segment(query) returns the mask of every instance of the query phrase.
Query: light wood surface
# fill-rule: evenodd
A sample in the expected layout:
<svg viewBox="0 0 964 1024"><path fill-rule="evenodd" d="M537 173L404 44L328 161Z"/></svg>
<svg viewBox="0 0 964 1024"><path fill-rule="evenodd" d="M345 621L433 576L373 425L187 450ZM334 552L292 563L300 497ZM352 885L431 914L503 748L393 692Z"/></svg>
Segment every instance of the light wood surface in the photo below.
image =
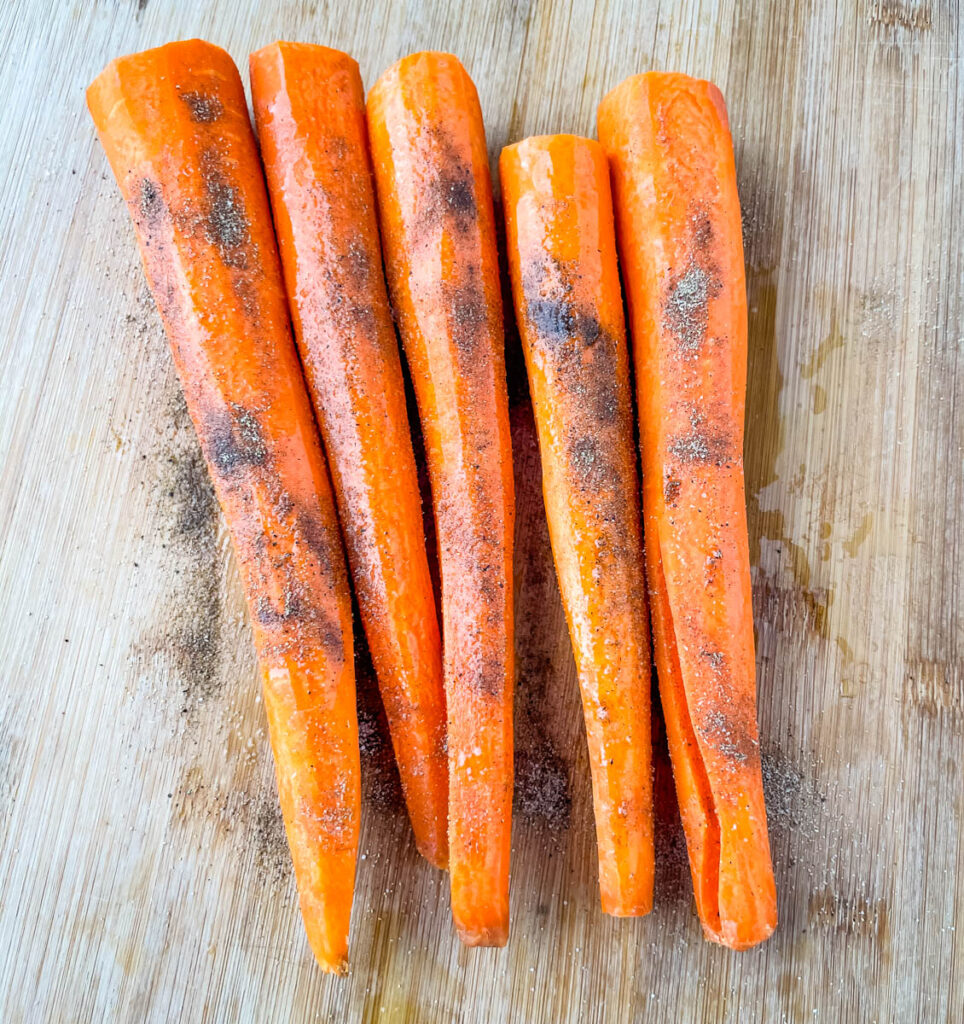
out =
<svg viewBox="0 0 964 1024"><path fill-rule="evenodd" d="M682 2L481 0L437 2L14 2L0 9L0 345L0 817L0 1020L11 1021L758 1022L956 1022L964 1019L964 607L964 339L962 27L956 2ZM446 880L417 858L378 720L365 711L366 800L349 978L322 977L303 938L278 811L251 646L236 570L135 250L131 227L83 104L83 88L111 57L194 34L226 46L244 70L248 51L279 37L327 43L355 54L368 86L388 63L410 50L439 47L459 54L478 85L493 159L505 142L549 130L593 134L596 102L625 75L648 68L679 69L717 81L729 102L744 213L751 323L746 461L757 624L761 723L781 923L763 948L739 955L703 943L696 922L666 760L660 761L656 911L644 921L610 921L598 909L587 762L572 660L548 551L536 451L516 340L509 341L518 506L517 563L519 801L515 818L511 942L505 951L461 949L451 927Z"/></svg>

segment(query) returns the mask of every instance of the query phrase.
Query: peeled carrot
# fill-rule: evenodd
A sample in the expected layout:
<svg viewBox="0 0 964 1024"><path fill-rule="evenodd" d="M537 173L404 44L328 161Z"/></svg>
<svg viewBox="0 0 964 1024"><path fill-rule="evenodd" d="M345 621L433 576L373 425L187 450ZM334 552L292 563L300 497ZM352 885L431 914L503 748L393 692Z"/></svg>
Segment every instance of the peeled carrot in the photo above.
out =
<svg viewBox="0 0 964 1024"><path fill-rule="evenodd" d="M192 39L114 60L87 90L88 106L135 225L147 278L164 322L187 403L235 547L253 627L281 801L309 941L320 966L340 972L346 965L360 810L359 767L349 585L327 471L289 327L283 284L257 150L237 69L223 49Z"/></svg>
<svg viewBox="0 0 964 1024"><path fill-rule="evenodd" d="M630 311L639 407L646 559L652 602L655 653L661 697L700 918L707 938L738 949L751 947L769 937L776 924L775 893L763 796L756 711L754 642L742 455L747 351L746 305L740 212L732 146L723 98L714 85L677 74L648 73L629 78L604 98L598 113L599 136L611 162L621 258Z"/></svg>
<svg viewBox="0 0 964 1024"><path fill-rule="evenodd" d="M470 945L504 945L507 940L512 781L513 614L511 561L514 506L500 289L490 175L481 111L473 83L456 57L422 52L402 59L383 74L368 96L368 118L389 286L414 384L427 450L440 551L444 664L448 717L449 803L449 849L453 916L462 941Z"/></svg>
<svg viewBox="0 0 964 1024"><path fill-rule="evenodd" d="M650 713L650 654L629 364L617 263L608 162L597 142L565 134L526 139L501 151L500 165L508 257L517 320L522 338L541 455L544 494L551 544L580 682L592 774L602 910L617 916L642 916L652 908L654 863Z"/></svg>
<svg viewBox="0 0 964 1024"><path fill-rule="evenodd" d="M448 782L445 743L445 705L440 634L426 551L421 501L407 415L402 373L383 275L361 78L356 62L347 54L321 46L279 42L250 55L251 81L256 120L295 333L330 466L359 607L383 699L408 810L419 850L434 866L446 867Z"/></svg>

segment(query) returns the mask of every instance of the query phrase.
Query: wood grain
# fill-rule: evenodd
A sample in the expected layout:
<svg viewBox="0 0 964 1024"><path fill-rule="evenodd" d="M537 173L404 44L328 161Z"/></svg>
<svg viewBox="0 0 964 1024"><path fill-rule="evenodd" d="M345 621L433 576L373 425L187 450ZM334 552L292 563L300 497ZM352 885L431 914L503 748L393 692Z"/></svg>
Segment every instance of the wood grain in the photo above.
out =
<svg viewBox="0 0 964 1024"><path fill-rule="evenodd" d="M0 1019L7 1021L708 1021L958 1021L964 1018L964 787L964 518L964 338L962 25L957 3L863 0L845 4L524 0L330 3L37 3L15 0L1 10L0 191L0 665ZM460 949L451 926L445 880L416 856L374 701L365 696L366 800L350 977L328 980L313 965L301 928L278 814L251 645L237 575L134 247L132 231L83 105L83 88L113 56L193 34L225 45L244 69L248 51L282 36L351 50L369 85L390 61L417 48L444 48L461 56L479 88L493 158L505 142L547 130L594 134L595 103L625 75L654 66L715 79L729 102L744 211L751 323L746 463L758 638L760 710L782 924L766 946L738 956L703 943L695 917L665 760L658 765L659 842L655 914L641 922L606 920L598 909L588 772L574 670L549 554L532 423L516 339L508 341L518 504L517 564L519 801L515 818L511 941L506 951Z"/></svg>

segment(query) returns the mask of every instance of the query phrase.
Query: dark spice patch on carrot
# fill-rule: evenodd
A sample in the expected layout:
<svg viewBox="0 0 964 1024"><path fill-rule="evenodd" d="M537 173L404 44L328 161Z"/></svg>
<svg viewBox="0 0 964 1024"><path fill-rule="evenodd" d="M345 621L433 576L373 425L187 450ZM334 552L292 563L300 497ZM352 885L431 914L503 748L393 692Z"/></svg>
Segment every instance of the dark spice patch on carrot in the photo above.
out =
<svg viewBox="0 0 964 1024"><path fill-rule="evenodd" d="M347 306L347 318L357 328L367 334L373 334L378 328L378 316L372 305L361 302L349 302Z"/></svg>
<svg viewBox="0 0 964 1024"><path fill-rule="evenodd" d="M664 327L675 335L682 349L691 352L697 351L705 340L708 316L707 300L719 289L719 284L700 266L692 266L680 277L671 283L663 307Z"/></svg>
<svg viewBox="0 0 964 1024"><path fill-rule="evenodd" d="M317 643L327 650L341 656L345 654L344 640L340 625L309 595L299 592L296 584L289 584L285 589L280 608L268 599L261 599L255 609L255 615L260 625L267 629L275 629L295 623L306 633L310 632ZM282 639L277 649L282 649L289 641Z"/></svg>
<svg viewBox="0 0 964 1024"><path fill-rule="evenodd" d="M598 319L594 315L582 313L577 316L576 323L577 324L576 331L577 336L586 347L592 347L604 335L604 330Z"/></svg>
<svg viewBox="0 0 964 1024"><path fill-rule="evenodd" d="M306 606L300 595L289 585L282 596L283 603L281 608L277 608L271 599L263 597L258 600L256 607L256 616L261 624L269 627L305 616Z"/></svg>
<svg viewBox="0 0 964 1024"><path fill-rule="evenodd" d="M568 302L539 297L528 300L526 311L528 319L541 337L552 343L562 343L572 338L575 319L571 308Z"/></svg>
<svg viewBox="0 0 964 1024"><path fill-rule="evenodd" d="M725 656L722 651L701 649L700 654L715 671L721 671L725 663Z"/></svg>
<svg viewBox="0 0 964 1024"><path fill-rule="evenodd" d="M139 198L139 208L149 227L153 226L165 210L163 199L157 184L148 178L143 178Z"/></svg>
<svg viewBox="0 0 964 1024"><path fill-rule="evenodd" d="M731 439L724 434L694 426L690 432L678 435L669 442L668 452L684 463L696 464L701 463L723 467L734 460Z"/></svg>
<svg viewBox="0 0 964 1024"><path fill-rule="evenodd" d="M591 346L581 341L578 334L571 343L563 345L553 351L558 373L572 392L579 395L592 422L599 427L613 427L621 417L631 416L630 401L621 402L616 380L618 361L619 340L594 318L582 317L584 328L594 340ZM591 358L593 373L587 372L587 358ZM577 313L577 324L581 320Z"/></svg>
<svg viewBox="0 0 964 1024"><path fill-rule="evenodd" d="M606 335L606 330L593 311L584 309L572 299L574 281L578 280L578 269L558 260L548 261L552 269L550 274L544 265L538 264L526 268L522 278L522 286L526 301L526 318L549 349L565 350L567 341L572 345L590 348Z"/></svg>
<svg viewBox="0 0 964 1024"><path fill-rule="evenodd" d="M452 302L450 319L453 329L453 337L460 355L470 358L475 348L480 331L485 328L487 321L487 315L481 300L471 294L466 298L457 298Z"/></svg>
<svg viewBox="0 0 964 1024"><path fill-rule="evenodd" d="M275 513L279 519L286 520L294 510L296 504L288 491L283 491L274 499L274 507Z"/></svg>
<svg viewBox="0 0 964 1024"><path fill-rule="evenodd" d="M341 551L333 551L330 533L314 509L301 509L296 515L296 529L303 539L305 543L318 560L323 570L327 572L341 572Z"/></svg>
<svg viewBox="0 0 964 1024"><path fill-rule="evenodd" d="M223 114L223 103L215 96L196 91L179 92L179 97L189 108L192 120L198 123L212 123L218 120Z"/></svg>
<svg viewBox="0 0 964 1024"><path fill-rule="evenodd" d="M705 741L725 757L736 763L744 764L753 759L759 760L759 743L757 738L747 727L744 715L729 714L724 708L715 708L704 715L698 726L698 731Z"/></svg>
<svg viewBox="0 0 964 1024"><path fill-rule="evenodd" d="M468 674L468 683L479 692L493 699L501 698L505 689L504 666L498 661L482 657L479 664Z"/></svg>
<svg viewBox="0 0 964 1024"><path fill-rule="evenodd" d="M618 340L605 331L592 350L592 361L595 371L592 375L585 372L581 355L578 349L572 352L560 368L560 372L568 381L573 391L580 395L593 422L600 429L614 428L624 417L632 418L631 401L621 395L616 383L616 375L619 371Z"/></svg>
<svg viewBox="0 0 964 1024"><path fill-rule="evenodd" d="M708 253L713 239L713 229L712 220L707 210L704 206L697 204L691 208L690 221L694 248L703 253Z"/></svg>
<svg viewBox="0 0 964 1024"><path fill-rule="evenodd" d="M339 260L347 267L347 274L351 282L357 289L361 289L368 285L371 276L373 272L373 263L366 240L363 236L359 235L352 240Z"/></svg>
<svg viewBox="0 0 964 1024"><path fill-rule="evenodd" d="M707 587L715 586L720 580L721 576L723 556L722 551L718 548L714 548L706 557L704 565L704 582Z"/></svg>
<svg viewBox="0 0 964 1024"><path fill-rule="evenodd" d="M569 463L585 489L598 490L606 484L613 468L608 462L597 437L591 434L579 435L569 446L568 451Z"/></svg>
<svg viewBox="0 0 964 1024"><path fill-rule="evenodd" d="M242 468L263 465L267 457L267 448L257 417L248 410L235 406L210 415L208 419L208 442L212 462L220 472L227 476Z"/></svg>
<svg viewBox="0 0 964 1024"><path fill-rule="evenodd" d="M434 190L441 208L452 212L460 218L470 220L475 218L477 211L474 193L474 184L472 170L457 158L441 160L439 173L434 183ZM446 149L453 150L453 146L449 143Z"/></svg>
<svg viewBox="0 0 964 1024"><path fill-rule="evenodd" d="M217 151L209 148L201 153L201 164L206 202L204 217L205 232L209 242L217 248L222 259L227 266L243 269L247 263L247 246L250 236L248 220L238 191L221 171Z"/></svg>
<svg viewBox="0 0 964 1024"><path fill-rule="evenodd" d="M676 506L679 496L681 488L681 482L678 478L672 477L667 477L664 482L664 500L667 506L672 507Z"/></svg>
<svg viewBox="0 0 964 1024"><path fill-rule="evenodd" d="M235 274L231 281L231 289L241 302L246 316L255 327L261 324L257 290L248 275Z"/></svg>

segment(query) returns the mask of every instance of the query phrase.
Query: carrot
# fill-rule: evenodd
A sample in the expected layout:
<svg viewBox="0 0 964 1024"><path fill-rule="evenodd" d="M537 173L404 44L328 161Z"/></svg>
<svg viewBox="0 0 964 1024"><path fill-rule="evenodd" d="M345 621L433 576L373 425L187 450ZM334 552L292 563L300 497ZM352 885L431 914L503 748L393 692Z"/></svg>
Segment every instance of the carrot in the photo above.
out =
<svg viewBox="0 0 964 1024"><path fill-rule="evenodd" d="M522 339L541 453L544 495L551 543L581 688L592 775L602 908L616 916L639 916L651 911L653 894L653 822L650 725L650 664L648 611L642 581L644 569L628 355L616 254L608 164L600 144L570 134L531 138L502 150L500 164L508 256L516 315Z"/></svg>
<svg viewBox="0 0 964 1024"><path fill-rule="evenodd" d="M387 715L403 788L418 847L431 864L445 868L448 858L447 827L448 790L441 641L425 543L421 501L407 415L400 359L384 283L361 78L356 62L349 55L321 46L279 42L250 55L251 81L256 120L295 333L330 466L356 594Z"/></svg>
<svg viewBox="0 0 964 1024"><path fill-rule="evenodd" d="M714 85L677 74L650 73L629 78L604 98L598 113L599 136L611 162L620 253L630 312L638 395L646 559L652 602L655 653L662 703L700 918L707 938L740 950L767 939L776 924L775 890L768 841L755 706L755 662L742 451L745 397L747 326L740 212L731 139L723 98Z"/></svg>
<svg viewBox="0 0 964 1024"><path fill-rule="evenodd" d="M402 59L383 74L368 96L368 118L389 286L414 384L426 444L438 534L441 572L444 669L448 716L450 886L454 920L462 940L469 945L504 945L508 935L508 879L511 829L513 636L511 563L514 505L500 288L490 176L481 112L474 85L456 57L422 52Z"/></svg>
<svg viewBox="0 0 964 1024"><path fill-rule="evenodd" d="M89 86L88 105L134 223L147 278L163 319L187 403L234 544L253 626L281 802L309 941L320 966L332 972L345 969L360 812L359 766L349 586L327 471L289 327L282 278L257 151L239 75L227 52L193 39L117 59Z"/></svg>

